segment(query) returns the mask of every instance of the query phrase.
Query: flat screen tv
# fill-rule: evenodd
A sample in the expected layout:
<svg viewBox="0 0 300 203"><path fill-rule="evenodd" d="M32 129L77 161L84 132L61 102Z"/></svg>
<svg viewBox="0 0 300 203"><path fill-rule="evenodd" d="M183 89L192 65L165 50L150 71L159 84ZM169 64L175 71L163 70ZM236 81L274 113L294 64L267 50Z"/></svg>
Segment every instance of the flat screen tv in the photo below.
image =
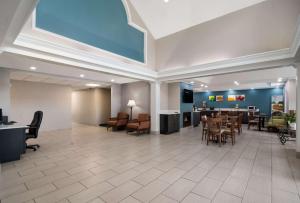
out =
<svg viewBox="0 0 300 203"><path fill-rule="evenodd" d="M192 90L184 89L183 92L183 99L182 97L183 103L193 103L193 91Z"/></svg>

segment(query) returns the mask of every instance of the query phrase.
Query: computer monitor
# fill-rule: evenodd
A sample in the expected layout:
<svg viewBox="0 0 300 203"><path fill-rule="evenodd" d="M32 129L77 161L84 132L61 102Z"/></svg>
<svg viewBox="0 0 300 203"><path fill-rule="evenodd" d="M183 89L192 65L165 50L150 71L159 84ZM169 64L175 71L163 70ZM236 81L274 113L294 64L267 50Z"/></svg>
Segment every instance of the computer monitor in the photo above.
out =
<svg viewBox="0 0 300 203"><path fill-rule="evenodd" d="M3 118L2 109L0 107L0 125L3 121Z"/></svg>

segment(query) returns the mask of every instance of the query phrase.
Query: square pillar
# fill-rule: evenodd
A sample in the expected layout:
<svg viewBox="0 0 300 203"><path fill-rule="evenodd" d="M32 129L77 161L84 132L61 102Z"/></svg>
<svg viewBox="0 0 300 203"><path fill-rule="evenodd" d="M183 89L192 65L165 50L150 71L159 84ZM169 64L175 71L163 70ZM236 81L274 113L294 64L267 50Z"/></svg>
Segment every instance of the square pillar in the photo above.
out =
<svg viewBox="0 0 300 203"><path fill-rule="evenodd" d="M150 83L151 89L151 126L151 132L157 134L159 134L160 128L160 82L156 81Z"/></svg>
<svg viewBox="0 0 300 203"><path fill-rule="evenodd" d="M300 64L297 64L296 68L297 74L297 80L296 97L296 124L297 128L296 133L296 154L297 158L300 158L300 80L299 82L300 76Z"/></svg>

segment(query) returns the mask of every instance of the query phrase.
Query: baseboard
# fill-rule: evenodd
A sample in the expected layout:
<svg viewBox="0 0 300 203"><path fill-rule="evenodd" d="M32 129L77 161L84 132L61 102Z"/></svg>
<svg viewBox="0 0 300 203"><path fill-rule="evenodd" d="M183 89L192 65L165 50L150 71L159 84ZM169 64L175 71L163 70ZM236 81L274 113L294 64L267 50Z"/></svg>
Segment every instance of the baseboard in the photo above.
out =
<svg viewBox="0 0 300 203"><path fill-rule="evenodd" d="M159 135L160 133L160 131L151 131L150 133L154 135Z"/></svg>

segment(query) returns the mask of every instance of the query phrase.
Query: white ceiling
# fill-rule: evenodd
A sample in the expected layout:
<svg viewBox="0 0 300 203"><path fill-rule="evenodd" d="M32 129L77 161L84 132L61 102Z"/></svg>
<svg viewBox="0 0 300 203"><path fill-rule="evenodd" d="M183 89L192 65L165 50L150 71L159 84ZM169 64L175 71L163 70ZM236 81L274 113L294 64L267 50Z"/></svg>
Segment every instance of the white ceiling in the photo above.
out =
<svg viewBox="0 0 300 203"><path fill-rule="evenodd" d="M158 39L180 31L196 25L225 15L239 10L265 1L266 0L171 0L167 3L164 2L164 0L129 0L135 8L154 37L156 39Z"/></svg>
<svg viewBox="0 0 300 203"><path fill-rule="evenodd" d="M50 84L63 85L70 86L75 90L86 89L91 88L86 86L87 83L91 83L91 81L89 80L81 79L77 79L65 77L36 73L32 72L18 71L12 71L10 74L10 79L15 80L33 82L46 83ZM93 83L96 83L100 85L99 87L102 88L108 88L110 85L110 83L106 83L94 81Z"/></svg>
<svg viewBox="0 0 300 203"><path fill-rule="evenodd" d="M12 79L39 82L54 83L58 84L69 85L76 88L86 88L84 84L91 83L95 83L100 84L104 87L109 86L112 84L120 84L134 82L139 80L130 78L104 73L97 71L93 71L76 67L66 65L43 61L23 56L6 53L2 53L0 56L0 68L6 68L11 70L11 75ZM34 71L31 71L30 68L32 66L38 68ZM79 77L83 73L84 78ZM110 80L114 80L113 82Z"/></svg>
<svg viewBox="0 0 300 203"><path fill-rule="evenodd" d="M209 76L197 78L190 78L183 81L189 83L193 81L194 83L194 91L220 91L232 89L235 90L243 89L260 88L270 88L270 83L277 83L278 78L282 78L283 82L289 79L296 79L296 69L290 66L289 67L285 67L270 69L242 72L228 74ZM240 84L238 86L234 84L234 81L236 81ZM201 86L201 84L209 86L206 88Z"/></svg>

